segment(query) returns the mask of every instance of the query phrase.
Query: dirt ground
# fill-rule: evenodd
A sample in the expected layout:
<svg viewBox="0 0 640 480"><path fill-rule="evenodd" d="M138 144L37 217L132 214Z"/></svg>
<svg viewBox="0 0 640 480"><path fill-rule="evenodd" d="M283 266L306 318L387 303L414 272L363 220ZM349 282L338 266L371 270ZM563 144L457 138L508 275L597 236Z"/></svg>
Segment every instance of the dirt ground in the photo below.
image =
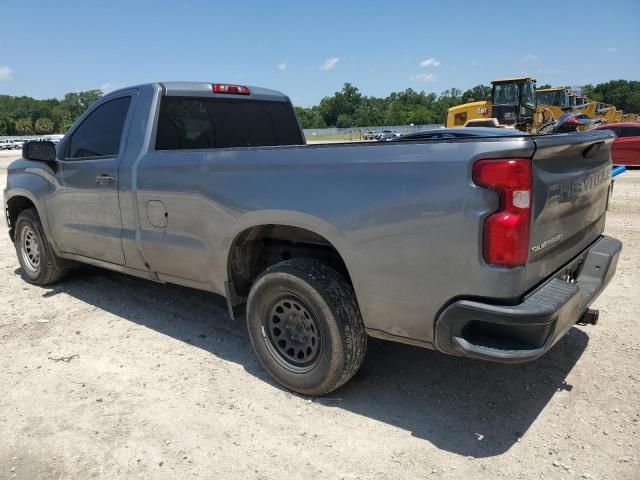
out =
<svg viewBox="0 0 640 480"><path fill-rule="evenodd" d="M545 356L532 364L508 366L456 358L417 348L371 340L364 366L351 382L325 399L311 400L283 391L262 371L253 355L243 324L230 321L222 297L184 288L157 284L89 267L76 271L67 281L52 288L32 287L22 280L14 249L5 232L0 238L0 479L121 479L125 478L286 479L318 478L339 479L640 479L640 333L638 326L640 271L640 170L618 176L606 231L625 242L616 277L594 306L602 311L598 327L576 327ZM0 160L0 184L5 185L6 161Z"/></svg>

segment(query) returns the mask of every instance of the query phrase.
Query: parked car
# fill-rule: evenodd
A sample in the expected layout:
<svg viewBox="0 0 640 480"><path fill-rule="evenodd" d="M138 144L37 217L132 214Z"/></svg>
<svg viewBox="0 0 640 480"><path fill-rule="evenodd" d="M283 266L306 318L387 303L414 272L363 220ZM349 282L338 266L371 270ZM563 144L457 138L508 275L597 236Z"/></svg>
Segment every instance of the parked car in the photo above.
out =
<svg viewBox="0 0 640 480"><path fill-rule="evenodd" d="M376 133L372 130L368 130L361 132L361 136L362 140L374 140L376 137Z"/></svg>
<svg viewBox="0 0 640 480"><path fill-rule="evenodd" d="M22 149L23 146L25 142L23 140L19 139L12 139L12 140L14 147L15 150Z"/></svg>
<svg viewBox="0 0 640 480"><path fill-rule="evenodd" d="M396 132L389 130L383 130L377 134L375 138L379 141L390 141L396 138L400 137L400 134Z"/></svg>
<svg viewBox="0 0 640 480"><path fill-rule="evenodd" d="M622 243L603 234L611 173L610 147L615 135L599 130L566 135L448 138L427 141L306 145L289 98L277 91L236 85L174 82L143 85L108 93L89 108L56 147L50 142L28 142L22 158L9 164L4 200L9 231L26 281L41 286L61 280L75 262L91 264L163 283L175 283L225 295L231 317L246 309L247 328L256 356L273 378L289 389L308 395L323 395L344 384L356 373L366 355L367 335L433 349L449 354L503 362L532 361L546 352L578 321L595 323L596 313L588 308L614 275Z"/></svg>
<svg viewBox="0 0 640 480"><path fill-rule="evenodd" d="M23 144L21 141L12 139L7 139L3 140L0 140L0 150L14 150L21 149Z"/></svg>
<svg viewBox="0 0 640 480"><path fill-rule="evenodd" d="M617 124L607 124L597 127L597 130L609 130L614 132L617 138L614 140L611 153L614 165L635 166L640 166L640 123L621 123Z"/></svg>

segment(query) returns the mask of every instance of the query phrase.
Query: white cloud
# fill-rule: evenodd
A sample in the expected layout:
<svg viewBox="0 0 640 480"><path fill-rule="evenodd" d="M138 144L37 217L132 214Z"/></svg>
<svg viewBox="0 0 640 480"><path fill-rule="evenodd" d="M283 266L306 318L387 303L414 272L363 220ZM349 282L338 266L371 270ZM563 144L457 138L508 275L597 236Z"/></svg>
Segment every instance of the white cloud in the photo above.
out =
<svg viewBox="0 0 640 480"><path fill-rule="evenodd" d="M98 88L105 94L110 92L116 89L117 88L113 82L109 81L107 81L99 87Z"/></svg>
<svg viewBox="0 0 640 480"><path fill-rule="evenodd" d="M332 57L324 61L320 66L320 70L327 71L333 69L336 65L339 60L340 59L336 57Z"/></svg>
<svg viewBox="0 0 640 480"><path fill-rule="evenodd" d="M281 63L276 66L276 67L278 71L285 71L287 67L286 63Z"/></svg>
<svg viewBox="0 0 640 480"><path fill-rule="evenodd" d="M13 72L11 68L7 65L0 65L0 81L2 81L11 80Z"/></svg>
<svg viewBox="0 0 640 480"><path fill-rule="evenodd" d="M609 47L611 48L607 48L606 51L608 53L614 53L618 51L618 48L616 47Z"/></svg>
<svg viewBox="0 0 640 480"><path fill-rule="evenodd" d="M110 93L111 92L125 87L126 85L121 82L115 81L108 81L97 87L97 88L101 90L104 94Z"/></svg>
<svg viewBox="0 0 640 480"><path fill-rule="evenodd" d="M421 67L432 67L430 66L436 67L440 65L440 61L432 57L422 61L420 64Z"/></svg>
<svg viewBox="0 0 640 480"><path fill-rule="evenodd" d="M538 63L539 60L538 56L530 54L528 54L524 56L522 60L522 63L529 64L534 63Z"/></svg>
<svg viewBox="0 0 640 480"><path fill-rule="evenodd" d="M424 83L434 82L436 81L436 77L434 74L430 73L422 73L420 74L414 75L410 77L410 80L419 82Z"/></svg>

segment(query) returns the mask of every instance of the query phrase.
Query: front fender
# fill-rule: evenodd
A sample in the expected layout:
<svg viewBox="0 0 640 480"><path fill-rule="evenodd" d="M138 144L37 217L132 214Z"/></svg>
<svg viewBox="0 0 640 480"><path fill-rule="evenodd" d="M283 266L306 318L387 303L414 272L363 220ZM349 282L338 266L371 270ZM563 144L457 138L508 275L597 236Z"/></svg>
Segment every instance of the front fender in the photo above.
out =
<svg viewBox="0 0 640 480"><path fill-rule="evenodd" d="M50 189L50 183L47 177L52 175L44 169L31 165L33 162L18 160L10 165L7 174L7 185L4 191L4 205L7 210L11 199L18 197L23 197L28 199L35 207L48 240L54 249L55 253L59 255L60 252L52 237L46 209L46 204L44 200Z"/></svg>

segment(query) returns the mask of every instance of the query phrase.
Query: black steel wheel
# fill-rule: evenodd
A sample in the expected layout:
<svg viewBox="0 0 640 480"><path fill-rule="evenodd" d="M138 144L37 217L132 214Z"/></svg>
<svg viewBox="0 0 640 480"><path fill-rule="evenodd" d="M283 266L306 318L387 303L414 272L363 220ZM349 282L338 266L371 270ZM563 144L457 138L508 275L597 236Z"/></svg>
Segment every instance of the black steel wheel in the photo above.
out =
<svg viewBox="0 0 640 480"><path fill-rule="evenodd" d="M247 325L250 339L255 352L261 364L273 378L288 389L307 395L323 395L341 386L355 374L363 361L366 349L366 333L353 289L335 270L316 260L310 259L290 259L270 267L258 277L252 286L247 303Z"/></svg>
<svg viewBox="0 0 640 480"><path fill-rule="evenodd" d="M67 262L56 255L47 240L40 220L37 211L32 208L21 212L16 220L15 233L15 246L18 259L24 273L23 278L30 283L38 285L46 285L54 283L62 279L68 271Z"/></svg>
<svg viewBox="0 0 640 480"><path fill-rule="evenodd" d="M288 293L275 298L263 322L264 334L267 347L275 358L280 362L283 367L297 373L303 373L314 368L319 359L322 343L322 332L313 312L300 298L295 295Z"/></svg>

